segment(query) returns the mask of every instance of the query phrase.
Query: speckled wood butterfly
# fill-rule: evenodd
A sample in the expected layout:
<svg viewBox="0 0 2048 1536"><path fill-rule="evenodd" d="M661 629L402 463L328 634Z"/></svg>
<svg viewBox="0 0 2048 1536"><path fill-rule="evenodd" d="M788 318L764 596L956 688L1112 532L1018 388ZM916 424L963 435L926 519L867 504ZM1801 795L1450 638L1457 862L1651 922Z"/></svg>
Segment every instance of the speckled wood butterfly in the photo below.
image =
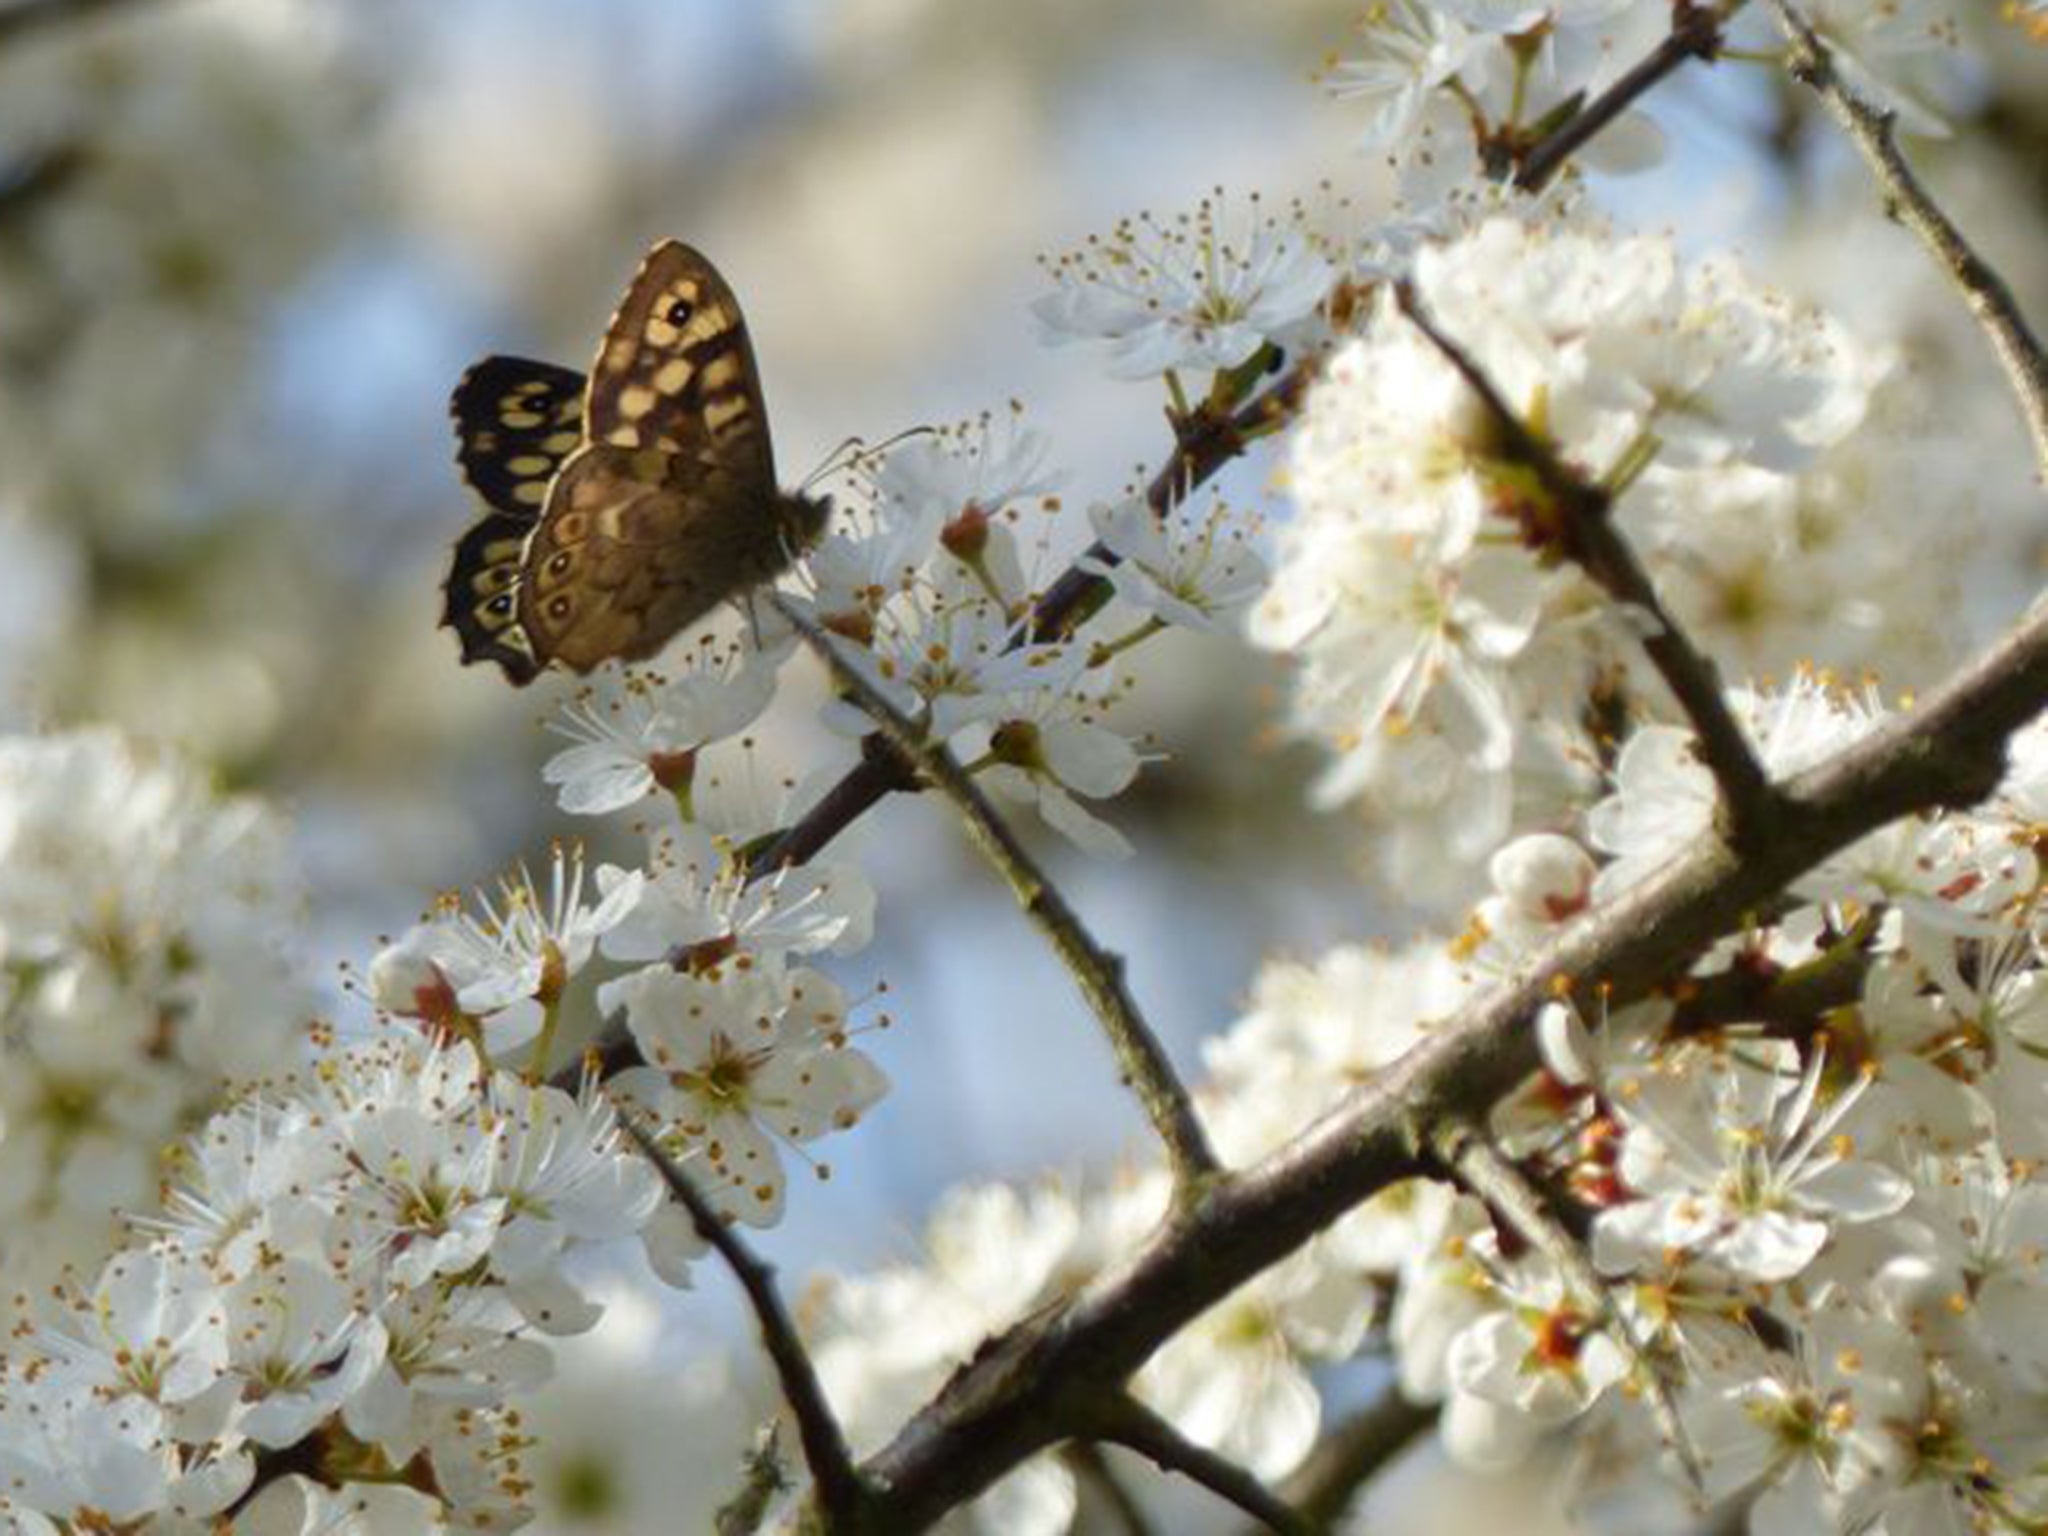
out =
<svg viewBox="0 0 2048 1536"><path fill-rule="evenodd" d="M550 364L501 356L487 358L465 373L451 399L461 470L492 510L457 541L447 582L443 623L458 632L464 662L494 661L514 684L525 685L554 661L583 673L610 659L643 660L720 603L772 579L821 533L830 510L824 499L779 490L752 347L735 296L710 262L690 247L669 240L644 259L605 335L588 379Z"/></svg>

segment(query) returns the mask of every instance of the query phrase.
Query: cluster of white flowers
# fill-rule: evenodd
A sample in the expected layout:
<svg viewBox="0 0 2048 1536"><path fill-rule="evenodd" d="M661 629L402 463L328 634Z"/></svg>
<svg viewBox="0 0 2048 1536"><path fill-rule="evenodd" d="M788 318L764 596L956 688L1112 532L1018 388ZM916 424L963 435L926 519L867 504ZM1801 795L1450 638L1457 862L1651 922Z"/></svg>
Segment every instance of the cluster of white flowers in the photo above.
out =
<svg viewBox="0 0 2048 1536"><path fill-rule="evenodd" d="M1048 444L1014 417L981 420L900 447L881 464L872 501L844 518L808 563L802 606L819 625L848 642L842 651L937 743L948 746L997 800L1033 809L1048 825L1087 851L1114 858L1130 851L1122 835L1079 803L1115 796L1135 779L1142 755L1104 716L1128 687L1117 658L1168 625L1211 630L1227 624L1257 594L1265 568L1250 540L1251 524L1217 507L1200 516L1183 507L1163 521L1136 502L1093 510L1104 555L1087 563L1111 582L1116 599L1096 614L1079 613L1056 635L1041 634L1035 621L1044 561L1043 530L1031 524L1060 510L1044 465ZM832 716L848 732L870 729L865 715L846 705Z"/></svg>
<svg viewBox="0 0 2048 1536"><path fill-rule="evenodd" d="M65 1293L44 1326L19 1336L0 1373L0 1504L20 1529L94 1526L187 1530L231 1512L252 1529L329 1530L363 1507L364 1529L509 1529L525 1519L524 1436L510 1399L547 1379L551 1352L537 1337L588 1329L600 1311L570 1275L578 1256L597 1243L639 1234L659 1272L680 1280L697 1245L652 1167L624 1138L607 1103L483 1068L475 1049L394 1030L375 1043L327 1054L313 1071L285 1076L221 1114L190 1144L155 1240L114 1256L90 1287Z"/></svg>
<svg viewBox="0 0 2048 1536"><path fill-rule="evenodd" d="M1760 50L1780 43L1765 7L1730 5L1673 8L1661 0L1385 0L1364 10L1354 51L1334 63L1325 82L1335 96L1361 101L1369 112L1361 136L1366 148L1384 152L1400 173L1402 193L1415 206L1430 207L1517 163L1584 98L1605 90L1680 24L1734 25L1730 45ZM1857 87L1916 132L1941 132L1943 98L1956 92L1954 57L1967 13L1952 0L1902 0L1877 6L1860 0L1819 0L1801 9ZM1609 172L1637 171L1662 159L1663 134L1647 116L1630 112L1582 149L1583 162Z"/></svg>
<svg viewBox="0 0 2048 1536"><path fill-rule="evenodd" d="M1287 350L1319 335L1318 312L1337 274L1298 208L1283 219L1265 211L1255 196L1236 209L1219 193L1169 221L1144 214L1118 225L1108 237L1093 237L1081 248L1045 262L1056 288L1033 305L1048 341L1099 340L1108 342L1112 376L1137 379L1185 370L1216 371L1242 367L1269 344Z"/></svg>
<svg viewBox="0 0 2048 1536"><path fill-rule="evenodd" d="M1563 196L1474 193L1695 10L1644 0L1386 0L1365 18L1362 56L1333 70L1427 211L1382 229L1333 231L1216 195L1180 217L1139 216L1049 266L1047 338L1104 343L1114 377L1160 380L1184 457L1205 431L1225 458L1286 423L1291 517L1269 576L1261 525L1172 485L1088 508L1092 544L1060 587L1048 579L1060 505L1046 441L1012 411L857 458L835 519L784 591L878 690L990 792L1091 853L1130 851L1093 808L1133 783L1145 753L1110 717L1134 683L1124 658L1168 627L1247 636L1292 664L1291 727L1328 751L1317 803L1366 813L1403 898L1465 912L1460 931L1267 963L1237 1024L1206 1045L1198 1111L1227 1166L1273 1155L1583 916L1624 899L1714 826L1719 789L1641 648L1646 624L1578 566L1567 514L1443 347L1414 321L1419 304L1563 469L1603 496L1677 625L1744 683L1724 697L1768 775L1791 777L1885 726L1890 706L1835 679L1868 670L1917 683L1955 641L1950 577L1916 556L1922 446L1901 359L1719 258L1682 260L1675 239L1615 234ZM789 1176L888 1092L832 964L870 942L875 894L850 861L773 862L832 778L778 774L753 736L799 647L772 603L736 638L597 673L565 702L542 777L567 815L614 818L615 864L564 843L469 899L450 893L368 967L377 1026L303 1030L280 920L293 904L266 818L102 733L0 742L0 1268L45 1283L0 1362L0 1520L9 1530L508 1531L546 1508L529 1399L610 1304L592 1270L604 1246L634 1243L663 1282L685 1287L705 1240L620 1120L658 1144L725 1222L768 1229L790 1204ZM1979 807L1901 819L1825 859L1645 1000L1587 1019L1556 1003L1538 1019L1542 1066L1485 1124L1557 1227L1532 1234L1446 1175L1384 1188L1161 1344L1129 1389L1187 1438L1271 1482L1302 1468L1326 1426L1329 1370L1372 1353L1465 1464L1511 1468L1569 1427L1565 1489L1589 1525L1653 1532L1740 1497L1760 1533L2048 1529L2048 1346L2028 1342L2048 1295L2047 723L2018 738L2002 788ZM1157 1233L1170 1201L1166 1169L1131 1165L1112 1177L956 1188L931 1217L921 1257L815 1285L801 1315L826 1390L860 1453L881 1445L998 1331L1112 1274ZM1846 74L1910 126L1932 127L1952 21L1937 0L1809 4ZM965 1512L990 1536L1062 1536L1084 1506L1070 1463L1042 1455L1009 1472ZM564 1025L584 1001L610 1029L570 1092ZM842 738L875 729L850 699L828 698L821 717ZM1600 141L1622 164L1652 147L1626 124ZM117 1205L137 1235L104 1260Z"/></svg>
<svg viewBox="0 0 2048 1536"><path fill-rule="evenodd" d="M1274 1479L1306 1459L1323 1417L1313 1366L1354 1356L1378 1320L1404 1392L1443 1405L1446 1446L1474 1467L1511 1467L1571 1421L1595 1443L1626 1441L1628 1477L1579 1457L1571 1490L1603 1530L1657 1530L1656 1512L1755 1497L1758 1531L1978 1530L2005 1514L2048 1512L2048 1420L2035 1411L2045 1363L2026 1319L2048 1303L2048 1185L2038 1174L2048 1143L2048 954L2033 839L2048 792L2048 727L2033 728L1999 797L1979 813L1910 819L1865 839L1800 882L1797 906L1702 960L1680 1002L1645 1003L1588 1025L1559 1005L1542 1019L1545 1071L1494 1113L1497 1141L1591 1228L1589 1250L1623 1322L1485 1204L1449 1183L1417 1178L1383 1192L1176 1335L1139 1374L1133 1388L1192 1439ZM1493 862L1495 886L1459 945L1424 939L1394 951L1341 946L1313 964L1269 963L1245 1018L1208 1048L1205 1113L1227 1158L1241 1164L1279 1147L1577 915L1617 895L1705 825L1710 786L1679 731L1653 725L1632 738L1582 840L1548 832L1509 844ZM974 1188L950 1196L932 1222L925 1261L822 1284L809 1318L827 1385L861 1440L878 1443L992 1332L1085 1283L1142 1242L1166 1207L1165 1174L1153 1169L1098 1190ZM1800 678L1784 692L1732 700L1772 769L1793 771L1866 732L1883 711ZM975 1506L980 1529L1056 1534L1069 1528L1076 1496L1065 1468L1044 1459L1019 1470ZM1848 963L1862 979L1841 1004L1804 1021L1773 1017L1769 986ZM1642 1401L1654 1373L1675 1393L1683 1446L1663 1443ZM1700 1490L1688 1494L1680 1455L1700 1467Z"/></svg>
<svg viewBox="0 0 2048 1536"><path fill-rule="evenodd" d="M1667 239L1618 236L1577 216L1518 219L1502 213L1418 254L1412 276L1418 298L1571 466L1615 497L1615 515L1679 619L1707 650L1759 675L1784 675L1808 658L1847 670L1904 657L1904 671L1941 654L1946 588L1909 554L1921 503L1886 467L1912 455L1902 424L1859 434L1892 365L1824 316L1775 297L1726 260L1683 265ZM1600 752L1596 723L1660 693L1638 657L1638 617L1604 602L1581 570L1558 559L1565 542L1457 370L1383 291L1361 334L1340 347L1312 392L1291 446L1290 481L1298 512L1283 531L1276 577L1253 612L1254 641L1295 657L1293 724L1333 752L1317 791L1324 802L1356 801L1383 824L1383 863L1418 904L1466 895L1467 873L1513 833L1548 824L1590 788Z"/></svg>
<svg viewBox="0 0 2048 1536"><path fill-rule="evenodd" d="M0 1104L7 1174L0 1181L0 1267L11 1286L32 1286L67 1262L96 1265L112 1243L114 1211L154 1206L159 1150L218 1103L228 1078L260 1075L289 1061L311 1012L290 952L298 895L275 824L255 801L216 796L190 764L143 753L109 730L0 740Z"/></svg>

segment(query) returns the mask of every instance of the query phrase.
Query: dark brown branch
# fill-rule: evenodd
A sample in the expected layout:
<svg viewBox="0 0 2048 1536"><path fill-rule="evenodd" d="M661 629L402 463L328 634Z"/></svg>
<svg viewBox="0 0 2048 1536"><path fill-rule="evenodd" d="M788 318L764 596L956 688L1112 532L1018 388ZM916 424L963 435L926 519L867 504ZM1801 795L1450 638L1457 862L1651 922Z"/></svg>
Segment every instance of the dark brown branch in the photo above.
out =
<svg viewBox="0 0 2048 1536"><path fill-rule="evenodd" d="M1034 1316L990 1341L887 1446L865 1463L885 1529L920 1531L1030 1455L1084 1431L1089 1415L1161 1344L1207 1308L1377 1191L1422 1169L1423 1129L1455 1114L1479 1114L1538 1067L1533 1019L1561 991L1588 1009L1603 999L1618 1007L1647 995L1803 873L1858 838L1908 813L1975 804L1995 788L2004 771L2006 738L2048 705L2048 610L2043 610L1907 713L1782 787L1787 812L1779 836L1739 857L1716 833L1703 834L1655 874L1560 934L1520 975L1433 1028L1425 1041L1351 1093L1306 1133L1252 1168L1217 1180L1137 1253L1051 1313Z"/></svg>
<svg viewBox="0 0 2048 1536"><path fill-rule="evenodd" d="M0 226L23 217L75 182L88 165L90 157L82 145L75 142L62 142L29 155L0 171Z"/></svg>
<svg viewBox="0 0 2048 1536"><path fill-rule="evenodd" d="M971 841L1008 884L1025 914L1045 935L1104 1028L1124 1075L1166 1148L1180 1197L1187 1198L1220 1168L1188 1094L1165 1051L1128 992L1122 958L1103 949L951 753L929 738L839 652L838 642L802 610L778 595L768 599L829 667L838 686L865 710L894 750L910 763L959 809Z"/></svg>
<svg viewBox="0 0 2048 1536"><path fill-rule="evenodd" d="M719 1253L744 1290L794 1421L816 1491L816 1501L829 1531L853 1533L869 1529L864 1523L869 1496L807 1353L776 1288L772 1269L752 1252L705 1199L688 1175L630 1115L621 1113L621 1124L656 1168L673 1197L686 1209L699 1236Z"/></svg>
<svg viewBox="0 0 2048 1536"><path fill-rule="evenodd" d="M1312 1522L1333 1527L1345 1514L1359 1489L1437 1423L1440 1407L1412 1403L1391 1385L1381 1399L1358 1411L1322 1435L1308 1459L1282 1484L1281 1495Z"/></svg>
<svg viewBox="0 0 2048 1536"><path fill-rule="evenodd" d="M1533 194L1542 191L1575 153L1616 120L1650 90L1691 60L1712 61L1718 56L1723 40L1723 16L1719 7L1675 0L1672 30L1658 47L1526 152L1515 167L1511 180L1516 189Z"/></svg>
<svg viewBox="0 0 2048 1536"><path fill-rule="evenodd" d="M1535 476L1556 520L1540 532L1571 558L1615 601L1643 613L1650 626L1639 642L1692 725L1701 757L1718 785L1734 842L1746 848L1770 839L1779 818L1779 799L1726 702L1716 666L1691 641L1665 608L1649 576L1612 523L1612 499L1605 489L1581 478L1522 421L1473 357L1437 325L1411 286L1397 289L1403 313L1458 372L1480 401L1504 446L1504 458Z"/></svg>
<svg viewBox="0 0 2048 1536"><path fill-rule="evenodd" d="M1129 1396L1120 1395L1099 1408L1090 1437L1120 1445L1147 1458L1161 1470L1188 1478L1283 1536L1318 1536L1323 1529L1289 1506L1249 1472L1216 1453L1189 1440L1157 1413Z"/></svg>
<svg viewBox="0 0 2048 1536"><path fill-rule="evenodd" d="M1792 47L1792 74L1819 93L1827 110L1857 146L1883 191L1887 214L1919 238L1957 288L1988 339L2013 388L2033 443L2037 477L2048 481L2048 357L2003 278L1975 250L1920 183L1897 144L1894 114L1874 107L1840 77L1831 52L1802 13L1790 0L1771 0Z"/></svg>

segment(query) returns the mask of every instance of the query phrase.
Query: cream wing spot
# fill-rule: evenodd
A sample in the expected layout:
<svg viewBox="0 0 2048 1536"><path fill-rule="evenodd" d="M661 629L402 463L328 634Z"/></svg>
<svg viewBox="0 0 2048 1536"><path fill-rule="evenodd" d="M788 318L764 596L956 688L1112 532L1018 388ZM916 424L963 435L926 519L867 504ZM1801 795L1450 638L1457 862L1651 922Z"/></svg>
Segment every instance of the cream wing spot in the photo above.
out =
<svg viewBox="0 0 2048 1536"><path fill-rule="evenodd" d="M618 408L621 414L636 421L648 415L655 407L658 397L654 390L640 384L632 384L622 389L618 398Z"/></svg>
<svg viewBox="0 0 2048 1536"><path fill-rule="evenodd" d="M651 380L654 389L664 396L673 396L681 392L690 379L692 370L689 363L684 359L677 358L669 361L656 371Z"/></svg>
<svg viewBox="0 0 2048 1536"><path fill-rule="evenodd" d="M547 485L539 480L531 480L515 486L511 492L512 499L524 505L539 507L544 503L547 495Z"/></svg>
<svg viewBox="0 0 2048 1536"><path fill-rule="evenodd" d="M722 434L749 414L748 401L742 396L719 396L707 401L704 408L704 419L709 430L715 435Z"/></svg>

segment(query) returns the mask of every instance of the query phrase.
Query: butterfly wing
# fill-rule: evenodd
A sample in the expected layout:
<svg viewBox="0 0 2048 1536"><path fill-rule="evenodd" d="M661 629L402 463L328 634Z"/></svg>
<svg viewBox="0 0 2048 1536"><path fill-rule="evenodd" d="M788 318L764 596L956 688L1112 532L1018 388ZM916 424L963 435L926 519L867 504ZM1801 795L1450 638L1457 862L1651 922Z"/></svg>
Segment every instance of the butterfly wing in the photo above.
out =
<svg viewBox="0 0 2048 1536"><path fill-rule="evenodd" d="M656 654L671 637L732 596L773 577L789 562L788 524L776 515L784 500L772 488L713 460L687 459L655 449L633 450L595 442L574 456L553 484L546 511L528 543L518 591L517 619L538 667L555 660L583 673L609 659L641 660Z"/></svg>
<svg viewBox="0 0 2048 1536"><path fill-rule="evenodd" d="M492 661L514 682L523 686L541 670L518 620L518 587L525 545L545 503L549 484L565 459L582 443L583 377L575 371L528 359L492 355L472 367L459 382L450 401L461 473L493 509L458 540L444 589L443 625L456 629L463 662Z"/></svg>
<svg viewBox="0 0 2048 1536"><path fill-rule="evenodd" d="M467 370L449 402L457 439L457 460L464 478L496 512L532 521L539 516L552 475L582 442L584 378L572 370L529 359L491 355Z"/></svg>
<svg viewBox="0 0 2048 1536"><path fill-rule="evenodd" d="M712 465L761 488L764 511L775 483L771 443L751 341L736 296L710 262L692 247L666 240L645 258L608 330L592 368L584 404L589 441L627 449L652 449Z"/></svg>
<svg viewBox="0 0 2048 1536"><path fill-rule="evenodd" d="M587 443L555 479L524 559L517 614L539 664L558 660L580 672L613 658L642 660L723 601L777 574L813 505L781 496L775 483L771 443L750 338L735 295L708 260L689 246L671 240L653 248L634 277L593 363L582 405Z"/></svg>
<svg viewBox="0 0 2048 1536"><path fill-rule="evenodd" d="M520 623L518 605L523 556L534 526L532 517L493 512L471 527L457 542L444 591L443 625L457 631L463 663L494 661L515 685L528 684L542 668Z"/></svg>

